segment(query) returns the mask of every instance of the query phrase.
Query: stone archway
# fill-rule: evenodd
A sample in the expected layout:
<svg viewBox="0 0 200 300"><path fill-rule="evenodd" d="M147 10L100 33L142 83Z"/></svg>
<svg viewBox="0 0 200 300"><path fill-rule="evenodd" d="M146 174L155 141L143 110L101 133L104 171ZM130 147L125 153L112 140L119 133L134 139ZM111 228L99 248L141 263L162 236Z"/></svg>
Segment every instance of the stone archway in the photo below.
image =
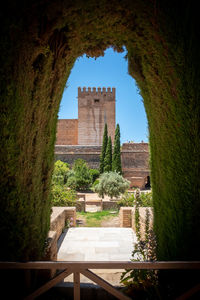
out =
<svg viewBox="0 0 200 300"><path fill-rule="evenodd" d="M0 232L4 245L0 251L0 260L37 259L41 258L45 245L45 241L49 226L50 206L50 181L53 162L56 125L60 100L69 74L77 57L85 53L90 56L100 56L109 45L119 52L124 44L128 50L129 72L136 80L143 98L149 124L151 159L151 178L154 201L155 228L158 241L158 259L199 259L200 242L199 229L200 216L199 185L199 151L200 146L199 123L199 63L197 14L194 5L177 1L131 1L62 1L32 1L26 2L13 0L9 2L2 15L1 56L1 126L2 133L1 158L1 204L0 217L1 227Z"/></svg>

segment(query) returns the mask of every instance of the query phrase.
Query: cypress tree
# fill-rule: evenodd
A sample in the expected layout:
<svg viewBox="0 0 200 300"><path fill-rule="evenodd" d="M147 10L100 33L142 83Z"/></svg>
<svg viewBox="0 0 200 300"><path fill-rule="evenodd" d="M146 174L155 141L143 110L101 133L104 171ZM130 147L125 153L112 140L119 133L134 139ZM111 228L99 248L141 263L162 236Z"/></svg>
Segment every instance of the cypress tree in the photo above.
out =
<svg viewBox="0 0 200 300"><path fill-rule="evenodd" d="M115 132L114 147L113 157L112 166L112 171L115 171L119 173L120 174L122 174L121 160L120 143L120 129L119 124L117 124Z"/></svg>
<svg viewBox="0 0 200 300"><path fill-rule="evenodd" d="M103 139L102 148L100 158L100 169L99 167L100 174L104 172L104 162L106 150L108 141L108 137L107 124L105 124L104 128L104 132Z"/></svg>
<svg viewBox="0 0 200 300"><path fill-rule="evenodd" d="M110 135L108 141L107 145L105 157L104 162L104 172L108 172L112 171L112 143Z"/></svg>

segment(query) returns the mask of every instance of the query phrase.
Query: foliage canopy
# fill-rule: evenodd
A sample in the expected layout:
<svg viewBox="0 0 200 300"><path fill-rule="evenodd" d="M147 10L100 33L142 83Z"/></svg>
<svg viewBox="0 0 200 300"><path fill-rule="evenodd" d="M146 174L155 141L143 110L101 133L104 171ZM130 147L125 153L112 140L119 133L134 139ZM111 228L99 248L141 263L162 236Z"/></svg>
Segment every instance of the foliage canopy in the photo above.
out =
<svg viewBox="0 0 200 300"><path fill-rule="evenodd" d="M71 189L67 189L66 186L56 185L54 184L52 188L52 206L76 206L76 194L75 190Z"/></svg>
<svg viewBox="0 0 200 300"><path fill-rule="evenodd" d="M106 152L108 140L108 136L107 123L105 123L104 130L103 138L102 147L100 158L100 166L99 171L100 169L100 174L104 172L104 163Z"/></svg>
<svg viewBox="0 0 200 300"><path fill-rule="evenodd" d="M121 175L115 172L107 172L102 174L101 174L99 179L99 183L94 187L94 191L98 193L100 197L104 198L104 195L107 195L111 197L111 198L116 197L117 197L122 193L123 193L129 188L130 184L130 182L122 177Z"/></svg>
<svg viewBox="0 0 200 300"><path fill-rule="evenodd" d="M119 124L117 124L115 132L114 147L113 155L112 166L112 171L115 171L119 173L120 174L122 174L121 159L120 142L120 129Z"/></svg>
<svg viewBox="0 0 200 300"><path fill-rule="evenodd" d="M85 161L81 159L80 159L75 160L75 161L71 171L69 173L67 182L67 186L72 188L76 190L87 190L90 186L92 182L92 180L90 170Z"/></svg>
<svg viewBox="0 0 200 300"><path fill-rule="evenodd" d="M90 173L92 184L96 181L94 180L98 180L96 179L98 178L100 174L99 170L95 169L90 169L89 171Z"/></svg>
<svg viewBox="0 0 200 300"><path fill-rule="evenodd" d="M58 184L62 185L66 184L67 180L68 173L70 169L68 164L63 162L59 160L57 160L54 165L54 168L52 177L52 181L54 184Z"/></svg>
<svg viewBox="0 0 200 300"><path fill-rule="evenodd" d="M112 144L111 137L109 136L107 145L106 150L104 161L104 172L108 172L112 171Z"/></svg>

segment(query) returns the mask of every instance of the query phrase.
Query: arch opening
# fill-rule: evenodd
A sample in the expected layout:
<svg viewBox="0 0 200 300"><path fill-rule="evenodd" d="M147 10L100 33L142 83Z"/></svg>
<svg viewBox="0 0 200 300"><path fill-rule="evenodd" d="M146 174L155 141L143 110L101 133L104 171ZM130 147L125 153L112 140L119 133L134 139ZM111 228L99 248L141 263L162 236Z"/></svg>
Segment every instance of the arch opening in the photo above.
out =
<svg viewBox="0 0 200 300"><path fill-rule="evenodd" d="M75 64L68 79L67 88L64 92L60 106L59 117L57 127L57 134L55 150L55 158L63 161L72 165L77 158L82 158L87 162L90 168L99 169L100 155L105 122L108 126L108 135L111 135L113 146L116 124L118 123L120 127L121 155L122 165L122 170L124 177L130 181L132 187L145 188L145 177L149 172L149 157L147 133L147 121L143 103L137 87L132 77L127 73L128 67L126 48L122 53L115 53L112 48L108 48L105 52L103 57L94 59L84 56L79 58Z"/></svg>
<svg viewBox="0 0 200 300"><path fill-rule="evenodd" d="M49 226L50 207L49 202L50 181L54 157L53 153L56 133L56 123L60 100L71 69L76 59L84 53L92 57L100 56L106 48L111 45L119 52L124 44L128 50L129 72L136 80L143 98L149 125L151 156L151 178L154 201L154 221L158 242L157 259L199 259L200 240L198 227L200 218L199 187L198 173L200 141L198 128L199 116L198 94L199 90L199 59L196 19L191 20L187 16L196 16L194 6L182 7L176 1L166 7L161 0L155 6L153 2L130 1L119 2L113 1L96 3L90 0L87 4L78 4L65 1L59 4L52 1L41 8L40 2L19 4L17 10L14 1L2 20L3 24L1 67L2 110L1 126L2 130L1 172L1 235L5 243L1 250L1 260L39 259L42 255ZM7 235L8 230L11 234Z"/></svg>

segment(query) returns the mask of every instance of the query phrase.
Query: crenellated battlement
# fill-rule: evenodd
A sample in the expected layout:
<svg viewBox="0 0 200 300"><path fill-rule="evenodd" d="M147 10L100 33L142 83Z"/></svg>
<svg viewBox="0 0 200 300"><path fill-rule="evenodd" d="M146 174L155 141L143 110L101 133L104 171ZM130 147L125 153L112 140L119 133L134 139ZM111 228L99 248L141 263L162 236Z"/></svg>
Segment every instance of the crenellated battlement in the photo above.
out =
<svg viewBox="0 0 200 300"><path fill-rule="evenodd" d="M115 88L96 87L90 88L92 87L84 88L79 87L78 90L78 145L94 145L101 146L103 137L104 126L107 122L108 132L114 142L115 128Z"/></svg>
<svg viewBox="0 0 200 300"><path fill-rule="evenodd" d="M97 96L95 95L109 94L114 96L115 98L115 93L116 89L113 86L112 90L111 87L105 88L104 86L103 88L99 87L98 88L94 87L90 88L92 87L85 88L87 87L80 88L82 87L78 87L78 96L89 95L89 94L92 95Z"/></svg>

